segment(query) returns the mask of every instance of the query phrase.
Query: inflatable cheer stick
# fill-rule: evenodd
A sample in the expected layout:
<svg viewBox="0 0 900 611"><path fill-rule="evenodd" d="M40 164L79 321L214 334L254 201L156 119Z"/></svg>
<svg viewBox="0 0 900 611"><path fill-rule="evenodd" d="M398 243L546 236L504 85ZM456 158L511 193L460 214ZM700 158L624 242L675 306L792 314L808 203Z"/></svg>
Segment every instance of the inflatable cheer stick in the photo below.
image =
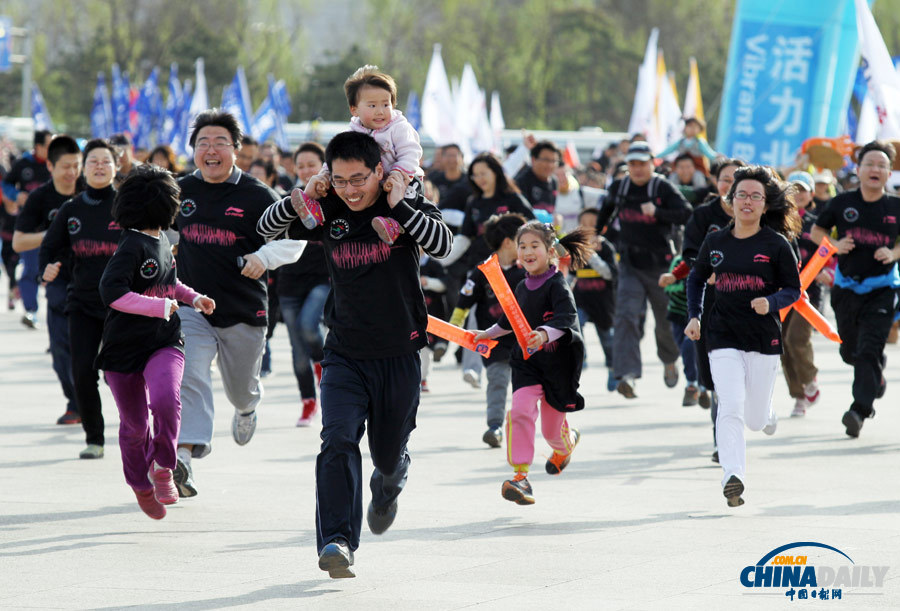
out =
<svg viewBox="0 0 900 611"><path fill-rule="evenodd" d="M812 326L824 336L832 341L840 344L842 341L838 333L817 309L813 307L806 296L804 296L792 305L796 312L809 322Z"/></svg>
<svg viewBox="0 0 900 611"><path fill-rule="evenodd" d="M512 327L522 351L524 360L529 359L534 350L528 349L528 339L532 332L532 328L527 321L503 273L499 263L498 256L495 254L478 266L487 279Z"/></svg>
<svg viewBox="0 0 900 611"><path fill-rule="evenodd" d="M444 321L433 316L428 316L427 332L446 340L457 344L486 358L490 356L492 349L499 342L490 339L474 341L475 333L461 328Z"/></svg>
<svg viewBox="0 0 900 611"><path fill-rule="evenodd" d="M816 252L801 272L800 275L801 291L806 291L821 271L833 254L837 252L837 247L829 241L827 237L823 237L822 241ZM784 321L793 304L780 310L780 319Z"/></svg>

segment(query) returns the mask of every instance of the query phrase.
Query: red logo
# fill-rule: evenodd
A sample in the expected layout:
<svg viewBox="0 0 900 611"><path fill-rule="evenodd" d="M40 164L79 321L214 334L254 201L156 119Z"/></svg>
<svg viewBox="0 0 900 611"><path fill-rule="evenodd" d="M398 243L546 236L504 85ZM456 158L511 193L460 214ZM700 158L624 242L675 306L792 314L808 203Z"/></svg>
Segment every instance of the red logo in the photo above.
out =
<svg viewBox="0 0 900 611"><path fill-rule="evenodd" d="M762 254L756 254L753 258L753 262L758 263L769 263L770 261L770 257Z"/></svg>
<svg viewBox="0 0 900 611"><path fill-rule="evenodd" d="M413 331L410 335L410 341L414 340L419 337L419 332L417 331Z"/></svg>
<svg viewBox="0 0 900 611"><path fill-rule="evenodd" d="M780 343L781 342L777 339L773 339L771 342L771 346L778 346Z"/></svg>
<svg viewBox="0 0 900 611"><path fill-rule="evenodd" d="M554 312L552 311L547 311L543 314L542 318L545 322L553 318Z"/></svg>
<svg viewBox="0 0 900 611"><path fill-rule="evenodd" d="M108 230L113 231L120 231L121 227L117 222L113 221L111 222L110 222L108 226Z"/></svg>
<svg viewBox="0 0 900 611"><path fill-rule="evenodd" d="M225 214L227 216L232 216L236 217L243 218L244 214L244 210L239 208L234 207L230 207L226 209Z"/></svg>
<svg viewBox="0 0 900 611"><path fill-rule="evenodd" d="M897 221L895 216L890 215L883 217L883 223L888 224L896 224Z"/></svg>
<svg viewBox="0 0 900 611"><path fill-rule="evenodd" d="M265 317L266 315L266 310L258 310L256 314L257 317Z"/></svg>

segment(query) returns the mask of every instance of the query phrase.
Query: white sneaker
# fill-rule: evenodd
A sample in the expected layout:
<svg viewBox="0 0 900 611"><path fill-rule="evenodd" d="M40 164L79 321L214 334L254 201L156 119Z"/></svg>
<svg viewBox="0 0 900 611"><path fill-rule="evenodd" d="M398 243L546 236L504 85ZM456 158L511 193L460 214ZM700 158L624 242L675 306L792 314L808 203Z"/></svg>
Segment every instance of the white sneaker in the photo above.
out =
<svg viewBox="0 0 900 611"><path fill-rule="evenodd" d="M763 432L767 435L771 436L776 432L778 419L776 412L772 411L769 422L763 428Z"/></svg>
<svg viewBox="0 0 900 611"><path fill-rule="evenodd" d="M468 369L463 372L463 380L471 386L476 389L480 389L481 385L478 374L475 370Z"/></svg>
<svg viewBox="0 0 900 611"><path fill-rule="evenodd" d="M804 391L805 399L807 403L807 407L811 407L813 405L819 400L820 396L820 391L816 380L814 380L804 386Z"/></svg>
<svg viewBox="0 0 900 611"><path fill-rule="evenodd" d="M257 422L257 417L255 410L247 414L242 414L235 409L232 424L232 431L234 440L237 444L242 446L247 444L251 439L255 431Z"/></svg>
<svg viewBox="0 0 900 611"><path fill-rule="evenodd" d="M809 404L805 398L801 397L801 398L796 399L794 407L791 414L791 417L802 417L806 415L806 411Z"/></svg>

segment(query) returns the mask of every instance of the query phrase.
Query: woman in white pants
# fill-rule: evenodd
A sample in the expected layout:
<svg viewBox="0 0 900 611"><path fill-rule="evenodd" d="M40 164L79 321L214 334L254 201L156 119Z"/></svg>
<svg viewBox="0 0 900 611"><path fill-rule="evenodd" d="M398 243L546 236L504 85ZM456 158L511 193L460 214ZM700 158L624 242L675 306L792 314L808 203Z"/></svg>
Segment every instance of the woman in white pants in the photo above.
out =
<svg viewBox="0 0 900 611"><path fill-rule="evenodd" d="M800 219L791 195L792 189L779 181L770 170L758 165L736 170L733 184L726 198L734 209L734 222L727 227L706 236L688 280L688 311L690 319L684 333L695 342L701 337L700 318L703 290L708 278L715 274L716 297L706 330L712 376L719 396L716 432L720 463L723 469L723 491L729 506L738 506L744 503L741 495L745 489L746 453L744 425L773 435L777 422L771 399L782 350L779 310L793 303L800 295L800 283L796 256L788 241L795 237L800 227Z"/></svg>

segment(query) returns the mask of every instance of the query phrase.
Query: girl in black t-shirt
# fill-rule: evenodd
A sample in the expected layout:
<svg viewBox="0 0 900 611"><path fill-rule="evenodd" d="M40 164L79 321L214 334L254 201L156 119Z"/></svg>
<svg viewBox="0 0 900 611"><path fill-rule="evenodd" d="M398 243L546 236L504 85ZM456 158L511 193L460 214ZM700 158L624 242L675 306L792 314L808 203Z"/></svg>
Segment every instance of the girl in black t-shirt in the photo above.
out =
<svg viewBox="0 0 900 611"><path fill-rule="evenodd" d="M516 300L533 331L528 339L529 360L525 360L521 349L517 344L513 349L511 362L513 394L511 410L507 419L508 461L515 471L514 477L504 482L502 492L504 498L522 505L533 504L534 499L527 475L534 454L535 422L540 413L543 437L555 451L546 464L547 473L559 474L568 464L579 439L579 431L569 428L565 413L583 409L585 399L577 392L583 360L584 347L578 324L574 298L564 276L554 265L558 245L571 254L573 267L582 267L594 253L589 234L583 230L576 230L557 241L553 227L535 220L520 227L516 238L518 259L528 274L515 289ZM476 339L493 338L511 333L511 324L504 314L493 327L476 335Z"/></svg>
<svg viewBox="0 0 900 611"><path fill-rule="evenodd" d="M96 362L98 368L103 369L120 414L119 442L126 482L132 487L142 510L154 520L166 516L165 504L177 503L178 495L173 479L181 411L180 390L184 365L184 342L177 311L179 302L190 304L209 315L215 308L214 300L199 294L176 279L176 266L165 231L170 227L180 206L180 189L169 171L150 165L142 165L135 168L122 185L113 206L114 219L124 230L117 249L108 264L100 281L100 295L108 309L104 327L102 348ZM149 422L150 412L153 416L153 434Z"/></svg>
<svg viewBox="0 0 900 611"><path fill-rule="evenodd" d="M800 229L800 220L791 196L768 169L757 165L736 170L733 184L726 197L733 207L734 224L706 236L688 279L688 314L690 319L684 334L694 341L700 340L701 330L700 317L703 290L708 278L715 273L716 299L703 332L706 336L712 375L719 399L716 432L719 461L724 471L722 483L729 507L743 504L744 476L746 469L744 423L752 430L761 430L773 435L778 421L771 402L782 347L779 310L798 300L800 283L797 261L785 235L792 239Z"/></svg>

